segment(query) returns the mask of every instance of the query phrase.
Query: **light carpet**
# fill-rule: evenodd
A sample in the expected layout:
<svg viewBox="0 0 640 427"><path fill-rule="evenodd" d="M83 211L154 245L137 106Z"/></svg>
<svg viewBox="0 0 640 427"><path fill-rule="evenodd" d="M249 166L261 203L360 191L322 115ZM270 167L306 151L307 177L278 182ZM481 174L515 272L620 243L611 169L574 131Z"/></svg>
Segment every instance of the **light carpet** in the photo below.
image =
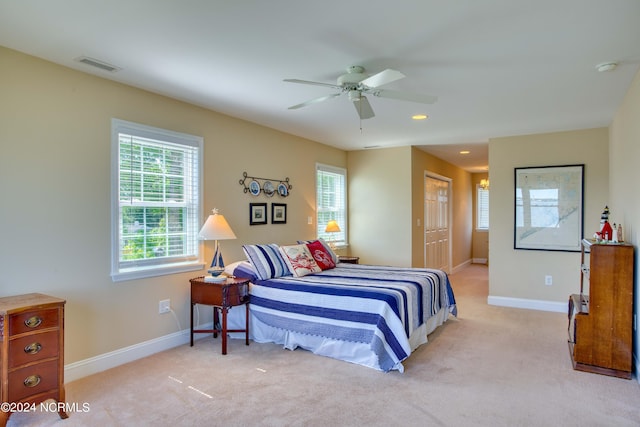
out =
<svg viewBox="0 0 640 427"><path fill-rule="evenodd" d="M450 276L457 300L459 317L451 319L429 336L429 343L420 347L404 362L405 372L384 373L349 363L315 355L305 350L288 351L278 345L252 343L247 347L241 339L231 339L227 356L220 355L220 338L207 337L197 341L194 347L182 346L100 373L67 384L67 402L89 405L89 411L72 412L67 420L60 420L56 414L38 412L13 414L7 426L293 426L582 426L640 426L640 386L636 380L626 380L572 370L567 344L567 318L565 314L491 306L487 305L488 280L486 266L472 265Z"/></svg>

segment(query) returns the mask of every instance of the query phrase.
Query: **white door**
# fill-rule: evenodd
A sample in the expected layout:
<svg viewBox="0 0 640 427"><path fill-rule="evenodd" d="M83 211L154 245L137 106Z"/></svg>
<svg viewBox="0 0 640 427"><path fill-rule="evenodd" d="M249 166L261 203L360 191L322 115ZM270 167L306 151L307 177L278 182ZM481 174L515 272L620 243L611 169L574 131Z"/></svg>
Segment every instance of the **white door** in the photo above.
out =
<svg viewBox="0 0 640 427"><path fill-rule="evenodd" d="M450 273L451 258L450 237L450 230L449 226L450 218L450 210L449 205L451 180L447 178L425 172L425 214L424 223L425 245L424 252L425 268L434 268L443 270Z"/></svg>

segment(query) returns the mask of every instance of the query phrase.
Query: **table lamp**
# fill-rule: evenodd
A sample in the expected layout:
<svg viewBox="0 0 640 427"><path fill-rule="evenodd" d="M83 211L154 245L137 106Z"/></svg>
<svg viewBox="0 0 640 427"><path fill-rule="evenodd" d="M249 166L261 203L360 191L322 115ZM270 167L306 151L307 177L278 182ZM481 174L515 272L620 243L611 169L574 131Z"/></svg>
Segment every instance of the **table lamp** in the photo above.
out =
<svg viewBox="0 0 640 427"><path fill-rule="evenodd" d="M340 232L341 230L336 220L330 220L327 224L326 229L325 227L325 232L329 233L333 233ZM334 250L335 250L335 244L332 239L329 243L330 248Z"/></svg>
<svg viewBox="0 0 640 427"><path fill-rule="evenodd" d="M215 240L215 250L211 265L208 271L212 276L219 276L224 270L224 264L222 254L219 245L218 240L237 239L223 215L219 213L218 209L214 208L199 232L200 239L205 240Z"/></svg>

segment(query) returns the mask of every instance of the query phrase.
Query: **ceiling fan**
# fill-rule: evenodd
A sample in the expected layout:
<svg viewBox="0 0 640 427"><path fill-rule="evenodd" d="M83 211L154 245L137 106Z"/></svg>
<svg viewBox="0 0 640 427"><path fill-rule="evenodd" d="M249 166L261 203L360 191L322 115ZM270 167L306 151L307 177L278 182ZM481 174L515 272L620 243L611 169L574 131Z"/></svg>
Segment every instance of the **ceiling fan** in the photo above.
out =
<svg viewBox="0 0 640 427"><path fill-rule="evenodd" d="M338 77L337 84L333 84L295 79L283 79L286 82L329 87L341 91L317 98L289 107L289 109L297 109L340 96L345 92L348 96L349 100L353 102L360 119L368 119L374 117L375 115L365 95L366 94L378 97L407 101L426 104L431 104L437 102L437 97L429 95L385 89L380 89L380 87L405 77L401 72L391 69L387 69L371 76L366 74L363 66L351 66L346 69L347 73Z"/></svg>

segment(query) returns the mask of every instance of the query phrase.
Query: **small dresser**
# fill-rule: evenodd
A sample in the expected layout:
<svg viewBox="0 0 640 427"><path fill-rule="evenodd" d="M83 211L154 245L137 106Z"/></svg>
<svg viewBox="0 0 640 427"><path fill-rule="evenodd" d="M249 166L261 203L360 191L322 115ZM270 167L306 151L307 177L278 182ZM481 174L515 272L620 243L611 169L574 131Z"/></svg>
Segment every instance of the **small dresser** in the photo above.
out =
<svg viewBox="0 0 640 427"><path fill-rule="evenodd" d="M51 398L64 405L58 405L60 418L64 418L68 416L64 410L65 395L64 386L64 305L66 300L38 293L29 294L0 298L0 342L1 346L0 359L1 379L0 400L9 411L0 411L0 427L4 426L12 412L28 405L37 405Z"/></svg>

